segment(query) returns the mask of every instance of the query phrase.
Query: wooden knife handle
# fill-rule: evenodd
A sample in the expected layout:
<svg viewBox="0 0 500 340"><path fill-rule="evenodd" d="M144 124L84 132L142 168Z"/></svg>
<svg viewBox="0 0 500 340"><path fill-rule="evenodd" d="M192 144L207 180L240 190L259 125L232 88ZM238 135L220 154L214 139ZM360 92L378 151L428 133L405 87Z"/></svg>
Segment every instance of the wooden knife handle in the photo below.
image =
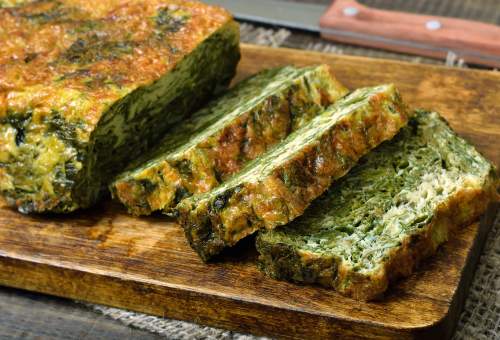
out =
<svg viewBox="0 0 500 340"><path fill-rule="evenodd" d="M325 13L320 20L321 33L323 37L337 41L357 44L420 55L443 58L451 51L468 63L482 64L494 67L500 67L500 26L467 20L426 15L420 15L394 11L389 11L370 8L360 4L354 0L335 0Z"/></svg>

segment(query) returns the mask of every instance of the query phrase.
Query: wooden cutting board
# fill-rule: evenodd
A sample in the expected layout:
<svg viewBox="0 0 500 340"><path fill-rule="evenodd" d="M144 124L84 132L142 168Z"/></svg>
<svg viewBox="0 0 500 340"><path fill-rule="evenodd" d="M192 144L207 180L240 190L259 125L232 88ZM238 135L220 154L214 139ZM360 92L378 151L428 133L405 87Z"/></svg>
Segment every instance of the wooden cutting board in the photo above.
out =
<svg viewBox="0 0 500 340"><path fill-rule="evenodd" d="M7 208L0 208L0 283L4 285L113 306L255 334L283 337L320 338L339 336L376 338L449 337L453 331L477 261L496 209L491 209L480 222L459 230L433 259L429 260L412 276L395 284L382 301L367 303L345 298L330 290L314 286L301 286L269 279L259 272L254 263L256 253L251 239L244 241L225 255L219 263L204 264L189 247L179 226L161 216L139 218L129 217L120 206L110 202L105 202L95 208L66 216L24 216ZM454 69L363 58L243 45L243 58L239 67L238 80L263 68L287 64L306 65L318 63L330 63L338 79L351 88L394 81L410 105L438 110L449 120L452 126L498 166L500 159L499 145L500 137L500 73Z"/></svg>

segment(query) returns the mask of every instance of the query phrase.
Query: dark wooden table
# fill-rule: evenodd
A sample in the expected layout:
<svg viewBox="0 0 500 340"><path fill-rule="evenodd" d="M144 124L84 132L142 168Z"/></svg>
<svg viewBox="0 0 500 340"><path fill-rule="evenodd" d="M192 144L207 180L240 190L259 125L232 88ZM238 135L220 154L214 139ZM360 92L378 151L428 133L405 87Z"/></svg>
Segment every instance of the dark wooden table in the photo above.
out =
<svg viewBox="0 0 500 340"><path fill-rule="evenodd" d="M99 314L83 304L64 299L4 287L0 287L0 339L122 339L154 339L159 337L151 333L133 328ZM498 0L465 1L443 0L397 1L390 0L364 0L363 3L370 5L376 4L377 7L392 8L396 5L403 10L414 12L448 15L480 20L499 24L500 19L500 10L490 11L483 8L498 6ZM345 46L343 53L403 59L408 59L408 56L400 55L356 47ZM309 42L321 41L317 36L300 33L292 35L284 45L291 47L299 47L304 46ZM291 1L299 1L325 3L329 3L329 0L287 0ZM468 6L473 8L464 8Z"/></svg>
<svg viewBox="0 0 500 340"><path fill-rule="evenodd" d="M132 328L93 311L85 305L64 299L8 288L0 288L0 339L119 339L123 340L130 339L156 339L160 337L148 332Z"/></svg>

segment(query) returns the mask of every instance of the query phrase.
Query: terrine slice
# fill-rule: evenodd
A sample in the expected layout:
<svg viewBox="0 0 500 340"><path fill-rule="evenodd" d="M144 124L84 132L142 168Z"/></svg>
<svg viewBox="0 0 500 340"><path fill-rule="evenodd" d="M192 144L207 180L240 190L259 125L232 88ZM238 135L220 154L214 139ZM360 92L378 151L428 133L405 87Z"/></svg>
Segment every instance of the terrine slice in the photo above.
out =
<svg viewBox="0 0 500 340"><path fill-rule="evenodd" d="M9 204L24 213L49 211L66 212L93 204L118 171L122 171L128 163L157 143L165 131L199 108L214 92L227 87L234 74L239 58L239 28L227 11L195 1L167 0L108 1L60 0L9 2L0 6L0 160L0 192Z"/></svg>
<svg viewBox="0 0 500 340"><path fill-rule="evenodd" d="M328 106L347 93L347 89L332 77L328 66L323 65L299 69L291 66L264 71L240 83L224 95L213 101L205 108L194 114L192 118L168 132L162 143L149 155L139 160L128 170L118 176L109 187L113 197L120 201L127 207L129 212L136 215L149 214L154 211L161 210L168 213L181 199L191 195L205 192L215 187L232 174L240 170L244 164L260 155L273 145L281 141L289 134L302 126Z"/></svg>
<svg viewBox="0 0 500 340"><path fill-rule="evenodd" d="M334 180L346 174L361 156L385 140L392 138L407 122L409 114L398 92L393 85L383 85L377 87L360 89L343 98L264 154L252 161L241 171L213 190L203 194L195 195L181 201L177 207L181 224L191 245L198 253L203 260L207 260L225 247L233 245L239 240L261 228L271 229L277 226L286 224L301 214L310 203L327 189Z"/></svg>
<svg viewBox="0 0 500 340"><path fill-rule="evenodd" d="M437 114L422 111L391 141L385 143L360 160L359 164L310 206L302 216L285 227L259 233L256 243L260 256L260 265L264 272L274 278L300 282L317 283L334 288L343 294L359 299L367 300L375 298L386 290L390 281L401 276L408 276L422 259L434 253L439 245L446 241L453 228L473 222L485 211L489 202L495 199L498 182L494 167L469 144L455 134L444 120Z"/></svg>

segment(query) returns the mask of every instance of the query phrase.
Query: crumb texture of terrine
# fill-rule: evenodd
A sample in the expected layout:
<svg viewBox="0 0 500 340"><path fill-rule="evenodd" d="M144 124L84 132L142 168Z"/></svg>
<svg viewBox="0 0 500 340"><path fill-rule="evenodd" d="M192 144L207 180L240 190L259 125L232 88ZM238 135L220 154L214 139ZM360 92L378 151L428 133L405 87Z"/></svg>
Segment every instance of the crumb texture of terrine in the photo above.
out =
<svg viewBox="0 0 500 340"><path fill-rule="evenodd" d="M455 227L473 222L486 210L488 204L497 197L498 178L494 167L470 145L454 133L445 120L436 113L420 111L394 139L383 144L360 160L359 164L312 204L303 215L286 226L272 230L260 232L256 241L261 269L273 278L308 283L317 283L334 288L341 293L357 299L368 300L378 297L387 289L390 282L398 277L410 275L420 260L433 254L439 245L446 241Z"/></svg>
<svg viewBox="0 0 500 340"><path fill-rule="evenodd" d="M131 214L138 215L149 214L154 211L161 210L167 212L183 198L208 191L241 169L246 163L255 158L299 128L347 93L347 89L331 76L329 66L322 65L303 68L289 66L263 71L243 81L175 128L168 131L164 140L149 154L142 158L128 170L118 176L109 187L113 197L123 203Z"/></svg>
<svg viewBox="0 0 500 340"><path fill-rule="evenodd" d="M157 143L166 131L204 104L213 93L225 89L234 75L239 58L239 28L229 13L221 8L194 1L166 0L99 1L75 0L45 0L41 1L0 1L0 192L9 204L24 213L49 211L66 212L92 205L100 196L111 179L131 161Z"/></svg>
<svg viewBox="0 0 500 340"><path fill-rule="evenodd" d="M191 245L205 261L225 248L233 245L239 240L261 228L271 229L277 226L284 225L303 213L306 207L329 187L332 181L346 174L357 161L362 156L382 142L393 137L408 120L409 114L398 92L393 85L383 85L378 87L359 89L341 99L261 156L248 163L245 168L211 191L184 199L178 205L179 220Z"/></svg>

